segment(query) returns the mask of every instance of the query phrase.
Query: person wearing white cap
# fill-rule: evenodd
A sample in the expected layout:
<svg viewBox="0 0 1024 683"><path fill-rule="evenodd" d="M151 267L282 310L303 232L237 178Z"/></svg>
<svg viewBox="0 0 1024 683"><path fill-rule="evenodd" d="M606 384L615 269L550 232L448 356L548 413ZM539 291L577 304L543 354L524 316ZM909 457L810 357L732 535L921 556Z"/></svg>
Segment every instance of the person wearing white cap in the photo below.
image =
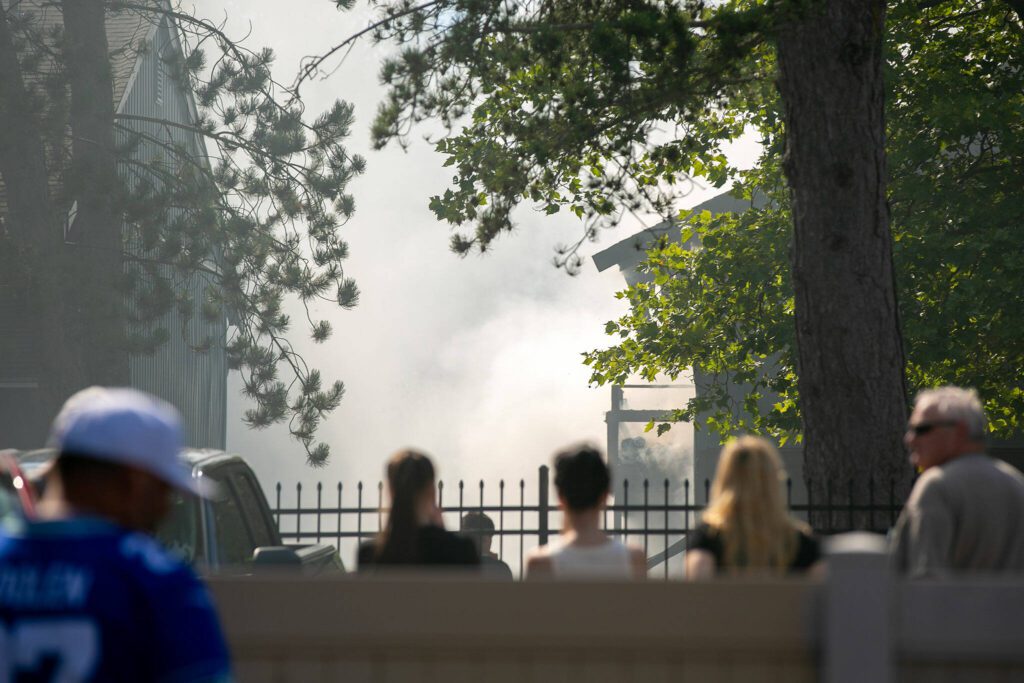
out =
<svg viewBox="0 0 1024 683"><path fill-rule="evenodd" d="M207 592L194 573L150 536L169 511L173 489L201 497L210 493L182 461L183 430L178 412L165 402L135 390L92 387L70 397L54 421L49 442L59 451L37 510L40 519L29 523L23 531L0 537L0 680L58 680L73 683L128 681L230 681L230 662L220 625Z"/></svg>

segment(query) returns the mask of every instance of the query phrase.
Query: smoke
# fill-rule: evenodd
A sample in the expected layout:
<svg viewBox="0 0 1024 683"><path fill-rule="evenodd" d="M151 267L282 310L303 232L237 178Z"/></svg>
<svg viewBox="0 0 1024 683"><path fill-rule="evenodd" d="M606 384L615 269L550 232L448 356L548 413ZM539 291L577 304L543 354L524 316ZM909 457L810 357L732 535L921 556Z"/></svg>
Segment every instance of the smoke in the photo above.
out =
<svg viewBox="0 0 1024 683"><path fill-rule="evenodd" d="M358 45L329 79L307 83L303 91L310 114L324 110L338 96L355 104L356 123L349 147L367 158L367 173L350 186L358 208L344 232L352 250L345 274L356 279L361 291L360 306L348 312L323 304L313 314L331 322L335 335L323 345L314 345L298 325L291 337L310 364L323 370L325 380L343 379L348 390L340 407L321 428L320 436L333 448L329 465L318 471L304 465L304 453L281 425L257 432L247 429L239 419L247 406L236 374L229 376L228 449L249 458L269 492L275 482L377 482L388 454L403 446L415 446L433 454L443 480L534 482L537 469L558 447L583 439L605 446L604 412L609 408L609 390L589 388L580 352L608 344L603 324L626 310L613 294L625 284L614 268L599 275L589 262L575 279L550 265L554 244L578 240L582 226L573 218L524 211L519 215L521 230L497 243L492 253L461 260L448 251L448 229L427 210L428 197L444 190L451 175L429 143L415 139L408 153L392 148L379 152L370 151L368 128L383 93L376 76L381 52L365 43ZM283 3L272 0L200 0L196 10L206 17L227 17L227 32L237 36L251 31L251 44L275 49L277 78L289 83L301 58L337 43L367 23L366 14L338 12L330 2ZM589 250L601 249L632 232L626 226ZM713 191L694 195L694 203L711 195Z"/></svg>

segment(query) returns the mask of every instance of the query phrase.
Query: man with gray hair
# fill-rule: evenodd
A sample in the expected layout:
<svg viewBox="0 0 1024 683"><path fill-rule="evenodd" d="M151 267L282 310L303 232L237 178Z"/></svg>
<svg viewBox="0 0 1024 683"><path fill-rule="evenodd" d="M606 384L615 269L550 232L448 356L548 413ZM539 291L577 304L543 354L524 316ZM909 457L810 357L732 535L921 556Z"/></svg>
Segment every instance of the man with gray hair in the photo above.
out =
<svg viewBox="0 0 1024 683"><path fill-rule="evenodd" d="M921 392L917 397L904 439L910 453L910 461L921 473L893 532L893 556L898 570L912 578L947 576L959 572L1024 573L1024 475L1012 466L985 455L986 419L977 391L948 386Z"/></svg>

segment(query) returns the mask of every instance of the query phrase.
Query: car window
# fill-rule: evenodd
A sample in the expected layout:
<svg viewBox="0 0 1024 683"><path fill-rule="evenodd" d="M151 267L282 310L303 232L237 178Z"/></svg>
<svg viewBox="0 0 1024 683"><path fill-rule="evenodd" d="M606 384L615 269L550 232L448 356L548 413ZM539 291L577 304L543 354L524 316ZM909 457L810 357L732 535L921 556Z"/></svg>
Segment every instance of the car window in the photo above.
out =
<svg viewBox="0 0 1024 683"><path fill-rule="evenodd" d="M23 513L20 502L17 494L6 475L0 475L3 481L0 481L0 530L12 531L18 529L23 522Z"/></svg>
<svg viewBox="0 0 1024 683"><path fill-rule="evenodd" d="M200 526L199 503L195 498L174 494L172 499L170 512L158 530L156 536L166 548L178 555L187 562L191 564L202 558L202 554Z"/></svg>
<svg viewBox="0 0 1024 683"><path fill-rule="evenodd" d="M236 472L231 475L231 482L238 495L242 510L249 525L255 547L277 545L277 540L273 532L268 526L269 521L265 516L266 504L253 478L246 473Z"/></svg>
<svg viewBox="0 0 1024 683"><path fill-rule="evenodd" d="M23 526L26 514L18 489L15 484L15 478L19 476L16 467L5 453L0 459L0 530L11 532L18 530ZM19 480L19 485L23 485Z"/></svg>
<svg viewBox="0 0 1024 683"><path fill-rule="evenodd" d="M224 488L225 495L221 499L212 501L211 507L213 512L216 538L220 562L226 565L247 563L251 561L255 546L243 517L243 513L232 490L227 488L228 482L221 480L217 482Z"/></svg>

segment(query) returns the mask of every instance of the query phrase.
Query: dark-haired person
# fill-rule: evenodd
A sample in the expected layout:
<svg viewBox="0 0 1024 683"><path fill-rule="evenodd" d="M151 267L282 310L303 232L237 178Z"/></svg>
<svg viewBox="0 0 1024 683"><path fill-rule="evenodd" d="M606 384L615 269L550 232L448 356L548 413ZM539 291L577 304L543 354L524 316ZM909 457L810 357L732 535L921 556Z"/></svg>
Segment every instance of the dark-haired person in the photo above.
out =
<svg viewBox="0 0 1024 683"><path fill-rule="evenodd" d="M473 541L479 555L481 564L481 573L487 577L510 581L514 578L510 567L492 551L493 538L495 531L494 521L487 515L479 511L471 511L463 516L461 534Z"/></svg>
<svg viewBox="0 0 1024 683"><path fill-rule="evenodd" d="M625 545L607 534L600 528L601 517L609 495L611 479L609 470L600 453L592 446L582 445L559 452L554 459L555 485L564 520L562 533L556 540L531 552L527 560L527 579L547 578L566 579L616 579L645 578L647 571L645 558L642 549Z"/></svg>
<svg viewBox="0 0 1024 683"><path fill-rule="evenodd" d="M150 536L169 509L172 488L197 496L207 493L179 456L184 433L176 409L136 390L89 388L71 397L53 423L50 442L59 452L36 510L38 518L19 532L0 537L0 672L4 681L64 681L68 683L158 681L229 681L230 666L225 642L208 593L191 570Z"/></svg>
<svg viewBox="0 0 1024 683"><path fill-rule="evenodd" d="M360 545L357 558L358 571L363 572L380 567L454 566L479 565L479 557L472 541L444 530L441 512L436 503L435 471L430 459L422 453L412 450L403 450L392 456L387 465L386 472L391 508L384 528L376 538Z"/></svg>
<svg viewBox="0 0 1024 683"><path fill-rule="evenodd" d="M712 487L710 504L703 514L701 524L688 536L685 563L686 579L697 580L724 574L762 573L779 574L810 569L817 564L821 556L818 543L806 525L790 517L783 496L783 482L785 475L779 454L771 443L761 437L745 436L729 442L723 449Z"/></svg>

